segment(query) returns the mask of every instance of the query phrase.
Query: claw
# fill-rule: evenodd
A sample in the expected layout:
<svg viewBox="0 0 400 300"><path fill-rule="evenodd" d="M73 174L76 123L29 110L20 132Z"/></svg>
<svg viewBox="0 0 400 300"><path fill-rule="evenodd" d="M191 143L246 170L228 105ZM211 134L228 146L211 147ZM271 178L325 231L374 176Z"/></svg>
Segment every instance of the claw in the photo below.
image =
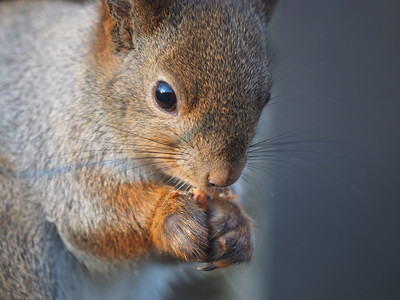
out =
<svg viewBox="0 0 400 300"><path fill-rule="evenodd" d="M206 263L201 267L196 268L201 271L210 271L226 267L230 264L228 262L220 261L216 261L212 263L208 262Z"/></svg>
<svg viewBox="0 0 400 300"><path fill-rule="evenodd" d="M201 271L211 271L217 269L217 266L213 265L215 264L210 263L206 263L201 267L196 268Z"/></svg>
<svg viewBox="0 0 400 300"><path fill-rule="evenodd" d="M195 202L201 210L206 211L207 211L208 207L208 195L199 189L194 189L191 193Z"/></svg>

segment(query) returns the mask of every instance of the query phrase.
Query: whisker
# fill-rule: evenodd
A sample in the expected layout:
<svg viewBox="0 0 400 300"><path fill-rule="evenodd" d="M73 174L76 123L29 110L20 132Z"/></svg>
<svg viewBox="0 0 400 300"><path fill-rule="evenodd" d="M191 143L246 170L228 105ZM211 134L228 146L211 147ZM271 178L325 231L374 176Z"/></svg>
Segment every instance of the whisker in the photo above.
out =
<svg viewBox="0 0 400 300"><path fill-rule="evenodd" d="M128 171L133 170L135 169L144 167L153 165L157 165L160 163L158 162L149 162L149 163L138 165L135 166L131 168L125 170Z"/></svg>
<svg viewBox="0 0 400 300"><path fill-rule="evenodd" d="M134 151L140 151L142 150L135 149L138 147L145 148L145 147L149 148L162 149L159 145L155 146L155 145L146 144L132 143L124 143L112 142L93 140L81 138L77 138L68 136L60 136L54 135L55 137L63 139L68 139L80 141L85 142L89 142L95 144L95 143L102 144L106 144L117 146L132 146L133 148L127 150ZM153 140L137 135L139 138L143 138L143 139L152 141L153 142L161 145L166 146L170 149L174 149L178 148L176 147L175 146L157 142L158 141ZM188 154L183 148L179 150L183 153ZM146 151L145 149L141 151Z"/></svg>
<svg viewBox="0 0 400 300"><path fill-rule="evenodd" d="M243 179L245 179L249 178L248 181L252 186L255 182L250 182L250 177L253 181L257 181L259 185L266 184L260 180L262 179L260 178L265 177L266 172L267 173L278 181L278 183L282 185L282 186L286 186L286 182L283 178L278 172L274 172L271 168L258 168L255 166L249 166L251 165L247 166L250 171L243 174ZM258 174L258 176L252 176L251 172Z"/></svg>
<svg viewBox="0 0 400 300"><path fill-rule="evenodd" d="M354 154L350 153L344 153L330 152L319 150L320 151L315 150L299 149L264 149L266 150L250 153L247 158L251 161L256 160L261 160L265 158L276 157L282 157L282 155L286 155L289 153L291 155L287 157L300 158L304 158L307 156L314 155L313 160L316 155L328 157L333 158L352 158Z"/></svg>
<svg viewBox="0 0 400 300"><path fill-rule="evenodd" d="M152 165L157 165L158 163L153 162L151 163L144 164L140 165L137 165L131 168L126 168L125 170L118 172L113 175L114 177L121 174L126 173L133 170L144 167ZM162 166L164 167L155 168L157 169L152 169L146 172L141 173L142 176L151 173L158 172L162 170L169 169L169 167L167 166Z"/></svg>
<svg viewBox="0 0 400 300"><path fill-rule="evenodd" d="M319 144L323 145L328 144L332 145L338 144L338 141L324 140L305 140L281 141L277 141L275 142L268 139L266 139L250 146L248 152L250 153L256 151L260 151L257 149L263 149L269 147L271 148L277 146L284 146L291 145L304 144L306 145Z"/></svg>
<svg viewBox="0 0 400 300"><path fill-rule="evenodd" d="M152 169L147 172L142 173L142 175L147 175L145 174L151 173L151 174L155 172L158 172L163 170L170 169L170 167L168 166L164 166L159 168L153 169ZM164 175L164 179L165 177L167 175Z"/></svg>
<svg viewBox="0 0 400 300"><path fill-rule="evenodd" d="M124 159L120 159L116 160L109 160L103 161L93 162L82 164L78 164L66 166L51 168L46 168L38 170L28 171L24 171L20 176L20 177L25 178L35 178L45 176L56 176L63 175L72 171L78 170L82 169L86 167L104 166L109 164L112 165L117 165L126 162L128 162Z"/></svg>
<svg viewBox="0 0 400 300"><path fill-rule="evenodd" d="M167 185L174 180L178 180L177 179L175 176L171 176L165 184Z"/></svg>
<svg viewBox="0 0 400 300"><path fill-rule="evenodd" d="M52 135L58 138L65 139L77 140L78 141L95 143L102 144L120 145L127 146L134 146L137 144L126 143L114 142L102 141L86 139L82 138L78 138L67 136Z"/></svg>
<svg viewBox="0 0 400 300"><path fill-rule="evenodd" d="M276 76L272 77L271 84L273 86L277 84L282 80L293 73L305 67L313 64L318 63L329 58L330 57L324 56L323 56L311 60L307 62L300 64L289 69L283 74L279 77Z"/></svg>
<svg viewBox="0 0 400 300"><path fill-rule="evenodd" d="M151 159L166 160L178 161L179 160L184 160L184 158L171 157L165 156L152 156L148 157L141 157L128 160L129 159L111 159L107 160L93 161L85 163L77 163L70 165L56 167L46 168L42 168L44 169L30 171L30 170L25 171L20 177L27 178L32 178L46 176L57 176L65 174L72 171L79 170L89 167L104 166L108 165L112 166L116 166L120 164L127 163L137 160L147 160ZM80 159L90 159L90 157L84 158L80 157ZM152 164L159 164L159 162L152 162ZM141 164L142 167L149 164Z"/></svg>
<svg viewBox="0 0 400 300"><path fill-rule="evenodd" d="M267 143L275 141L283 138L287 138L291 137L295 134L301 132L301 130L307 129L308 127L313 126L317 123L320 123L326 120L317 120L308 123L302 126L277 134L264 140L260 141L250 145L249 148L252 148L258 145Z"/></svg>
<svg viewBox="0 0 400 300"><path fill-rule="evenodd" d="M67 153L56 155L46 157L46 161L57 158L61 158L66 157L72 155L72 156L76 156L79 154L87 153L96 155L98 153L99 155L116 154L127 154L132 153L131 149L117 149L119 151L112 151L116 149L98 149L100 150L85 150ZM163 156L159 156L159 158L170 158L178 156L182 156L184 154L178 153L167 152L151 151L134 151L134 153L158 154L160 154L165 155ZM78 159L87 159L93 157L93 155L89 155L91 156L79 156ZM140 159L140 157L137 158L133 158L129 157L129 159Z"/></svg>
<svg viewBox="0 0 400 300"><path fill-rule="evenodd" d="M177 148L169 144L163 143L159 141L146 137L140 135L136 133L127 131L109 124L104 124L104 125L115 129L125 133L129 135L138 137L155 143L158 144L160 144L174 149Z"/></svg>
<svg viewBox="0 0 400 300"><path fill-rule="evenodd" d="M315 181L310 179L315 172L315 167L321 170L320 174L324 176L328 175L331 177L330 181L334 181L339 185L339 181L337 177L332 175L334 173L332 168L328 165L320 161L317 161L313 158L296 157L290 156L292 157L276 157L273 159L268 158L264 160L260 160L260 164L254 165L250 162L247 164L251 168L266 171L275 165L278 165L278 168L290 174L294 177L299 177L299 174L295 173L294 170L301 170L301 172L306 173L307 176L301 176L302 179L307 181L309 185L315 187L313 188L319 189L319 186L315 184ZM328 170L330 172L325 172Z"/></svg>
<svg viewBox="0 0 400 300"><path fill-rule="evenodd" d="M186 184L183 178L182 180L181 178L180 183L182 183L182 184L178 186L180 187L176 187L176 190L179 190L177 191L181 190L182 187Z"/></svg>

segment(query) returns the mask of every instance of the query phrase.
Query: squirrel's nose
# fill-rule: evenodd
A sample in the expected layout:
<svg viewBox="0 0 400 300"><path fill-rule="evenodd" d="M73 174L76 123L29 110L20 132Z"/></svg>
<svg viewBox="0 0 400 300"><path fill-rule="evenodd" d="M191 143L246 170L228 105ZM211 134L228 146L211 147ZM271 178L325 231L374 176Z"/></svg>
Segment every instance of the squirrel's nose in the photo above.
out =
<svg viewBox="0 0 400 300"><path fill-rule="evenodd" d="M225 187L229 186L235 182L238 178L240 176L235 176L232 171L228 168L219 168L211 171L208 175L208 183L210 186L221 187Z"/></svg>

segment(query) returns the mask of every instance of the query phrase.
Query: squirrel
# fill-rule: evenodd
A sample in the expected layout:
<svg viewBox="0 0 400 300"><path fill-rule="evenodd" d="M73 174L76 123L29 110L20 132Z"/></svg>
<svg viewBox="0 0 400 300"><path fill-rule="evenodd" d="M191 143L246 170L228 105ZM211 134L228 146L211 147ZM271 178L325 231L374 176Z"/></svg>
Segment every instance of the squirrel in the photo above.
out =
<svg viewBox="0 0 400 300"><path fill-rule="evenodd" d="M125 280L126 294L112 294L111 299L132 295L136 299L144 287L142 272L158 273L148 261L179 262L204 262L202 270L210 270L251 261L253 257L252 222L238 202L225 191L238 180L246 164L247 153L263 108L268 101L271 83L267 46L266 29L276 1L268 0L181 0L131 0L67 1L0 1L0 161L0 299L81 299L97 293L98 298L108 298L105 288ZM140 265L139 283L130 280L136 265ZM150 290L156 289L156 283L150 282ZM94 279L102 275L101 285ZM176 264L167 265L165 273Z"/></svg>

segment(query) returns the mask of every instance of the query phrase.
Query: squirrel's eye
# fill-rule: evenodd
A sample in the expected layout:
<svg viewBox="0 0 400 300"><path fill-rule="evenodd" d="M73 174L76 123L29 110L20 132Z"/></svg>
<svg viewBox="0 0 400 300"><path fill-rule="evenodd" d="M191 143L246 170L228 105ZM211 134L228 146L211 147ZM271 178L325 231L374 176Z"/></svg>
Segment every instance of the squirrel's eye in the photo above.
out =
<svg viewBox="0 0 400 300"><path fill-rule="evenodd" d="M176 112L177 99L176 96L175 92L173 90L170 85L165 82L161 81L162 82L159 82L156 88L155 95L156 101L159 106L164 110L168 111L169 112Z"/></svg>

